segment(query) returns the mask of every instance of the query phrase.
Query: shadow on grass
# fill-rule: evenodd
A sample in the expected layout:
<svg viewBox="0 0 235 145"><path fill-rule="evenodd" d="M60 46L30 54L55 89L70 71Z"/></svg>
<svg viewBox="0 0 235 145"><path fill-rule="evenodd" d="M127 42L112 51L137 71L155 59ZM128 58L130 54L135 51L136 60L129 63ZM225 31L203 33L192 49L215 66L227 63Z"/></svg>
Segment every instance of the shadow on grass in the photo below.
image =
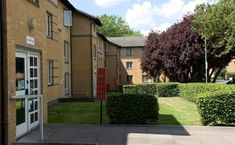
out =
<svg viewBox="0 0 235 145"><path fill-rule="evenodd" d="M159 125L182 125L173 115L163 114L159 114L158 126Z"/></svg>

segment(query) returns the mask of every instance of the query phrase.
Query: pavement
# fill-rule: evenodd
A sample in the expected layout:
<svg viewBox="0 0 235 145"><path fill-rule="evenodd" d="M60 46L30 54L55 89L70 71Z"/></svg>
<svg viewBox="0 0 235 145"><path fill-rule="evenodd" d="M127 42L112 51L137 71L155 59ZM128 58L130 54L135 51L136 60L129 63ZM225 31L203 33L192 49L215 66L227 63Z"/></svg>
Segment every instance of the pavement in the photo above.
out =
<svg viewBox="0 0 235 145"><path fill-rule="evenodd" d="M235 145L235 127L216 127L194 126L163 126L141 125L44 125L45 136L45 140L40 143L40 134L39 127L27 135L19 139L15 144L16 145L46 144L49 145L56 143L56 145L64 145L62 144L71 145Z"/></svg>

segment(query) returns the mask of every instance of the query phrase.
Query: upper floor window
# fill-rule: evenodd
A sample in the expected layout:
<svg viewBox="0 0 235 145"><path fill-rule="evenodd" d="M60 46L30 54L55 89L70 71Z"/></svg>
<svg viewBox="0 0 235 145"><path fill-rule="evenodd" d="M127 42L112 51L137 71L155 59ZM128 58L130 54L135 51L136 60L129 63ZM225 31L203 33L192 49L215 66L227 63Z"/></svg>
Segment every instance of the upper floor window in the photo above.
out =
<svg viewBox="0 0 235 145"><path fill-rule="evenodd" d="M39 6L39 0L28 0L28 1L36 6Z"/></svg>
<svg viewBox="0 0 235 145"><path fill-rule="evenodd" d="M72 11L68 10L64 10L64 26L69 27L73 26L72 25Z"/></svg>
<svg viewBox="0 0 235 145"><path fill-rule="evenodd" d="M126 69L132 69L132 64L134 63L130 62L126 62Z"/></svg>
<svg viewBox="0 0 235 145"><path fill-rule="evenodd" d="M47 11L46 18L46 27L47 33L47 37L52 38L53 34L52 36L52 14L51 14L48 12Z"/></svg>
<svg viewBox="0 0 235 145"><path fill-rule="evenodd" d="M132 56L132 48L126 48L126 56Z"/></svg>
<svg viewBox="0 0 235 145"><path fill-rule="evenodd" d="M145 50L144 48L141 48L142 54L144 54Z"/></svg>
<svg viewBox="0 0 235 145"><path fill-rule="evenodd" d="M117 50L117 54L120 58L121 55L121 51L119 47Z"/></svg>
<svg viewBox="0 0 235 145"><path fill-rule="evenodd" d="M69 43L66 41L64 41L64 63L69 63L69 49L70 51L69 47Z"/></svg>

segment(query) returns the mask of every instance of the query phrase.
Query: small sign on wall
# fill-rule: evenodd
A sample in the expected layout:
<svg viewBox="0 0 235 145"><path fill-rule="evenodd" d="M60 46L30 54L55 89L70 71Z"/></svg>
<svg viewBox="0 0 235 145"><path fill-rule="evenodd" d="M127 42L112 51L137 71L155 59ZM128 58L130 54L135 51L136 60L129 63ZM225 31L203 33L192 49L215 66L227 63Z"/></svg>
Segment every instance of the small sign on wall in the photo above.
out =
<svg viewBox="0 0 235 145"><path fill-rule="evenodd" d="M35 45L35 38L30 36L26 36L26 43L30 45Z"/></svg>

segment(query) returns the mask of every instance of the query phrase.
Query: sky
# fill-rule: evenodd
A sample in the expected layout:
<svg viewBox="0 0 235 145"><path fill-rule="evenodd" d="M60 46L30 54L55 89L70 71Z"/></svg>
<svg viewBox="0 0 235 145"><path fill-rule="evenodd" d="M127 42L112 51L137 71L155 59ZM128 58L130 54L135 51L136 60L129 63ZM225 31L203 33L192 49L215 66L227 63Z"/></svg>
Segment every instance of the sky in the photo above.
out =
<svg viewBox="0 0 235 145"><path fill-rule="evenodd" d="M142 33L142 34L147 35L151 30L158 31L164 31L173 24L180 20L184 15L191 13L194 11L196 5L206 2L210 3L214 3L219 0L68 0L78 9L84 11L92 15L96 16L104 14L120 16L125 20L131 28Z"/></svg>

